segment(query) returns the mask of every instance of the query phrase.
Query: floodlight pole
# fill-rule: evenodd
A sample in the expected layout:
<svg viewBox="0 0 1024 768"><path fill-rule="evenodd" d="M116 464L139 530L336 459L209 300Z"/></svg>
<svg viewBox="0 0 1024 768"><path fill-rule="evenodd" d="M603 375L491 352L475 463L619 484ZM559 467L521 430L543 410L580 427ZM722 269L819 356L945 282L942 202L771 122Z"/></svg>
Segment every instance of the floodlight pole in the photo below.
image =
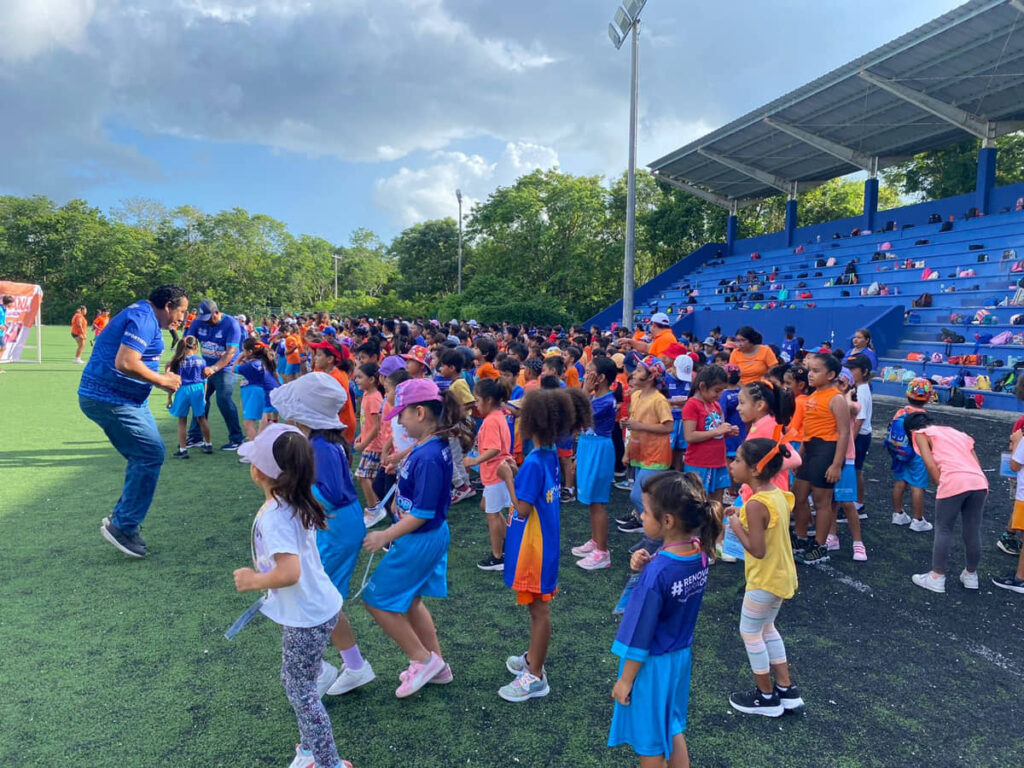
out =
<svg viewBox="0 0 1024 768"><path fill-rule="evenodd" d="M462 269L463 231L462 202L462 194L460 189L456 189L456 194L458 205L458 268L457 291L461 296L462 290Z"/></svg>
<svg viewBox="0 0 1024 768"><path fill-rule="evenodd" d="M624 327L631 328L633 323L635 276L636 176L637 133L638 117L638 48L640 19L635 18L631 27L631 89L629 147L627 183L626 223L623 287L623 302L622 323Z"/></svg>
<svg viewBox="0 0 1024 768"><path fill-rule="evenodd" d="M337 300L338 298L338 261L342 258L337 252L332 253L332 257L334 261L334 299Z"/></svg>

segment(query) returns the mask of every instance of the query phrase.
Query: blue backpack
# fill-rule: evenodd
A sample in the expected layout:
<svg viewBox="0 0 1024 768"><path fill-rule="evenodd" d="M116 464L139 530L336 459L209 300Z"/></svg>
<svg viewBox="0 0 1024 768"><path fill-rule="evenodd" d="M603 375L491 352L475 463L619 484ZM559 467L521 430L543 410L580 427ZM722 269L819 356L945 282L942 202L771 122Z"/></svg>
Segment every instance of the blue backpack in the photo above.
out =
<svg viewBox="0 0 1024 768"><path fill-rule="evenodd" d="M910 460L916 454L911 437L905 430L904 421L906 414L902 414L893 420L889 425L884 441L884 446L889 452L892 457L894 465L898 463L902 464Z"/></svg>

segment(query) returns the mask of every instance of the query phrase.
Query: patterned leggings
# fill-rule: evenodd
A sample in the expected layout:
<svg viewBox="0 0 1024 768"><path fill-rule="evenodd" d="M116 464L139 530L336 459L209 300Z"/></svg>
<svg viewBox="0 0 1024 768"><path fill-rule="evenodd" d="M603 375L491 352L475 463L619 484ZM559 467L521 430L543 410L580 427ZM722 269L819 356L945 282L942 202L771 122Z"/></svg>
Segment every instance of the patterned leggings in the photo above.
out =
<svg viewBox="0 0 1024 768"><path fill-rule="evenodd" d="M783 599L763 590L748 590L745 594L742 605L740 624L740 633L745 645L751 667L754 674L769 674L771 664L786 663L786 650L780 635L775 627L774 622L782 605Z"/></svg>
<svg viewBox="0 0 1024 768"><path fill-rule="evenodd" d="M302 628L282 626L282 661L281 680L290 703L297 717L302 747L313 752L316 768L333 768L341 762L334 740L330 720L318 694L317 683L324 651L337 620L336 616L316 627Z"/></svg>

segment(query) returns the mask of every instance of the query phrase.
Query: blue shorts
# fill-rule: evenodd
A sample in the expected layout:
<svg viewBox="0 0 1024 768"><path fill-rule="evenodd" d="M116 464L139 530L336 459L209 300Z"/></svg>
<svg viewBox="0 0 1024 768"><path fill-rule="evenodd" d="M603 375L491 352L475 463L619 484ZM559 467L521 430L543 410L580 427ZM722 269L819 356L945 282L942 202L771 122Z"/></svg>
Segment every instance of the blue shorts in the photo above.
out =
<svg viewBox="0 0 1024 768"><path fill-rule="evenodd" d="M243 415L243 419L258 421L262 419L266 404L266 398L264 389L260 386L256 385L248 385L241 388L241 399Z"/></svg>
<svg viewBox="0 0 1024 768"><path fill-rule="evenodd" d="M671 757L673 737L685 731L691 679L691 648L684 648L666 654L649 656L635 678L630 706L624 707L615 702L608 740L608 747L629 744L637 755ZM620 675L625 663L624 658L620 663Z"/></svg>
<svg viewBox="0 0 1024 768"><path fill-rule="evenodd" d="M314 496L323 504L328 517L326 529L316 531L317 546L325 572L344 598L348 597L350 583L366 532L363 516L363 509L358 499L343 507L330 507L313 485Z"/></svg>
<svg viewBox="0 0 1024 768"><path fill-rule="evenodd" d="M684 465L684 472L693 472L699 475L707 493L710 494L731 486L731 478L727 467L707 468Z"/></svg>
<svg viewBox="0 0 1024 768"><path fill-rule="evenodd" d="M839 482L834 487L834 497L837 502L857 502L857 480L855 463L851 461L844 464Z"/></svg>
<svg viewBox="0 0 1024 768"><path fill-rule="evenodd" d="M298 375L301 371L301 363L288 363L286 362L282 368L278 368L282 375Z"/></svg>
<svg viewBox="0 0 1024 768"><path fill-rule="evenodd" d="M638 512L643 512L642 493L643 483L652 476L668 470L664 469L648 469L634 466L634 484L630 494L630 499L635 508Z"/></svg>
<svg viewBox="0 0 1024 768"><path fill-rule="evenodd" d="M447 556L450 537L448 524L446 520L441 526L425 533L413 533L402 536L394 542L377 567L367 585L362 600L367 606L381 610L398 613L407 613L416 597L447 597Z"/></svg>
<svg viewBox="0 0 1024 768"><path fill-rule="evenodd" d="M577 499L581 504L606 503L610 500L610 491L613 480L615 457L614 447L611 438L592 434L582 434L579 438L577 449L577 469L576 473Z"/></svg>
<svg viewBox="0 0 1024 768"><path fill-rule="evenodd" d="M915 454L911 459L904 463L897 469L893 469L894 482L905 482L914 487L927 489L929 480L927 470L921 457Z"/></svg>
<svg viewBox="0 0 1024 768"><path fill-rule="evenodd" d="M685 451L687 447L684 435L683 419L679 418L674 418L673 430L671 438L671 445L673 450L680 450Z"/></svg>
<svg viewBox="0 0 1024 768"><path fill-rule="evenodd" d="M183 385L176 391L170 411L171 415L178 418L188 418L190 411L194 417L201 417L205 415L205 383L197 382Z"/></svg>

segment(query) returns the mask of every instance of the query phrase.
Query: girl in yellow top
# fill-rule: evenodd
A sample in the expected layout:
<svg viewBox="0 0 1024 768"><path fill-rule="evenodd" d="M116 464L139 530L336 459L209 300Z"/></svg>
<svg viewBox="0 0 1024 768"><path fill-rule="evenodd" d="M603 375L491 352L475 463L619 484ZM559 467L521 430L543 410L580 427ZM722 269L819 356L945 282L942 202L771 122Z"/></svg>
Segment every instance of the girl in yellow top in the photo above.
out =
<svg viewBox="0 0 1024 768"><path fill-rule="evenodd" d="M796 472L794 517L797 540L795 548L796 559L805 564L823 563L829 559L826 540L834 518L832 501L833 489L842 474L850 432L849 405L835 385L842 368L838 359L829 353L810 356L808 366L808 382L815 390L806 401L801 451L802 463ZM812 493L817 514L815 540L807 539L807 532L810 521L809 497Z"/></svg>
<svg viewBox="0 0 1024 768"><path fill-rule="evenodd" d="M793 598L798 584L788 529L794 497L773 484L772 479L782 468L783 460L789 456L789 448L770 439L754 438L742 443L730 468L734 483L749 485L754 492L741 509L729 515L727 524L746 549L745 566L746 588L741 611L740 633L744 641L756 684L752 691L733 693L730 697L730 706L743 713L779 717L787 710L802 710L804 703L795 685L791 681L784 643L774 623L784 600ZM772 671L776 678L773 686Z"/></svg>

